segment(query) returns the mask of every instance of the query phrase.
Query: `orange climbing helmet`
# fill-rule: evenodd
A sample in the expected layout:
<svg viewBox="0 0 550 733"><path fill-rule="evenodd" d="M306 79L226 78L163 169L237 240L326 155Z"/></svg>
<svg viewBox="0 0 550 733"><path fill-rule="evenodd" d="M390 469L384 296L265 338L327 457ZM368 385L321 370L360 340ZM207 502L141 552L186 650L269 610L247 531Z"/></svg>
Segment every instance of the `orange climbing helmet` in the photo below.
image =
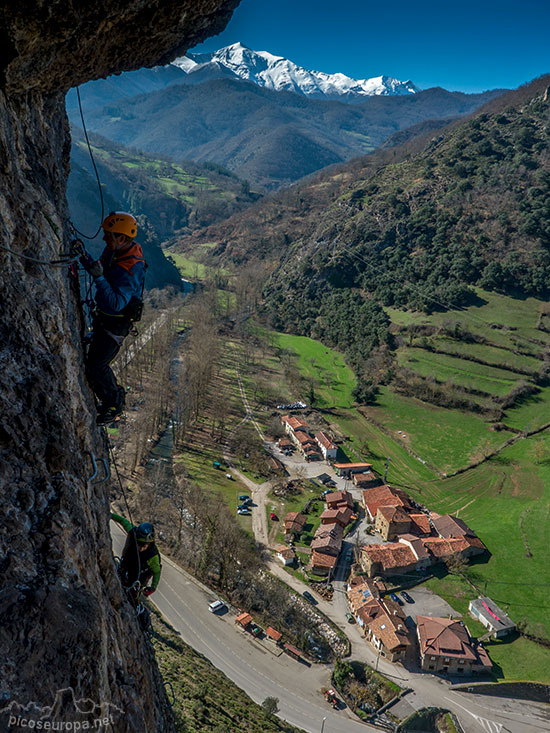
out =
<svg viewBox="0 0 550 733"><path fill-rule="evenodd" d="M132 215L125 212L110 212L101 225L105 232L111 232L117 234L124 234L132 239L136 237L137 231L137 224L136 220Z"/></svg>

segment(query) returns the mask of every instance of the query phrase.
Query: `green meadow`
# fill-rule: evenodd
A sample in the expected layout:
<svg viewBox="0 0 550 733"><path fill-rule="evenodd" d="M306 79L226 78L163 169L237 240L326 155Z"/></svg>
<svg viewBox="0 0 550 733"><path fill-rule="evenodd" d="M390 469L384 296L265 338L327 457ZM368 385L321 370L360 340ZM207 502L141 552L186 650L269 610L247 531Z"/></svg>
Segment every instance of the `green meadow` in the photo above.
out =
<svg viewBox="0 0 550 733"><path fill-rule="evenodd" d="M397 358L400 365L405 367L424 377L433 377L439 381L450 382L466 389L480 390L496 396L503 396L508 394L518 380L518 375L500 368L490 367L457 357L441 354L418 348L406 348L399 351Z"/></svg>
<svg viewBox="0 0 550 733"><path fill-rule="evenodd" d="M481 457L484 451L496 448L512 435L507 431L495 432L489 430L489 426L481 417L460 411L438 407L424 403L419 400L395 394L388 387L382 387L375 404L362 409L365 415L375 421L392 434L393 439L401 442L412 450L423 460L435 467L442 473L450 473Z"/></svg>
<svg viewBox="0 0 550 733"><path fill-rule="evenodd" d="M297 363L301 373L306 379L315 381L315 407L321 408L350 407L353 403L352 392L356 383L355 374L346 364L342 354L321 344L320 342L304 336L297 336L277 332L274 336L276 345L280 348L295 354L297 358Z"/></svg>
<svg viewBox="0 0 550 733"><path fill-rule="evenodd" d="M358 409L351 400L336 399L335 393L322 395L331 409L319 409L335 431L345 436L344 447L350 458L368 460L381 475L388 469L387 482L405 490L417 501L434 511L458 515L477 532L489 550L489 557L472 563L465 572L479 590L492 598L532 635L550 639L549 583L545 584L547 561L546 549L550 541L550 435L544 432L528 437L519 437L513 445L503 448L504 442L515 434L508 430L492 431L489 423L474 414L434 406L416 399L396 394L388 387L381 387L376 404ZM496 679L550 681L550 650L522 637L513 637L507 640L486 642L495 666ZM314 380L315 392L323 390L323 357L333 360L332 352L307 338L278 336L277 343L294 352L297 364L303 376ZM508 303L509 299L491 295L483 316L505 321L511 328L518 322L526 333L531 329L543 342L548 337L535 329L540 303L532 300ZM536 394L505 412L504 423L521 430L531 430L550 421L550 387L544 387ZM429 587L443 596L457 612L464 614L472 634L484 631L467 614L468 601L477 594L466 581L448 576L428 581ZM508 379L511 386L523 377L500 367L488 367L458 358L458 349L456 360L463 376L469 369L478 390L483 379L493 385ZM415 348L406 353L421 354L434 365L433 376L441 377L442 364L449 369L455 356L440 360L441 355ZM498 454L473 468L449 478L443 476L496 450ZM488 333L501 335L504 349L514 332L486 327ZM530 360L512 362L505 350L500 364L535 366ZM493 361L502 349L496 349L488 360ZM458 367L452 380L457 384ZM406 321L412 314L401 314Z"/></svg>

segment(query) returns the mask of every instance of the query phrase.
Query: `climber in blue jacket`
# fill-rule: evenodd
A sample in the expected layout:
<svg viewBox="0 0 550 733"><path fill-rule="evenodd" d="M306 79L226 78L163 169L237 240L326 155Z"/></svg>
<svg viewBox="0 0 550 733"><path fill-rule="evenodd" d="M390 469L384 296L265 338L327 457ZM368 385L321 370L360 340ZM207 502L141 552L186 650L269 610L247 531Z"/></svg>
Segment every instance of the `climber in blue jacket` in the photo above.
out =
<svg viewBox="0 0 550 733"><path fill-rule="evenodd" d="M110 365L118 353L125 337L130 331L134 322L140 320L143 304L142 300L146 265L141 246L134 240L137 233L137 222L133 216L124 212L111 212L102 223L106 246L99 260L95 261L84 255L80 261L93 278L96 287L92 337L87 351L85 364L87 377L99 402L97 424L103 425L114 421L123 411L125 399L124 389L119 386Z"/></svg>

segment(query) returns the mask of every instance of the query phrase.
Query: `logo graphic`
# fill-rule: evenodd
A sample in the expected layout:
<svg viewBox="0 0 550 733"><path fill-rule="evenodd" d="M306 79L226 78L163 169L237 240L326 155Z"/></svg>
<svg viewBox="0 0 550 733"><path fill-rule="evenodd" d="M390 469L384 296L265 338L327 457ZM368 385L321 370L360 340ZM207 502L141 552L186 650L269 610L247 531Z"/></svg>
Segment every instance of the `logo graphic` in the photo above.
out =
<svg viewBox="0 0 550 733"><path fill-rule="evenodd" d="M73 689L69 687L58 691L52 705L42 707L33 701L23 706L14 700L0 710L0 721L2 733L21 730L77 732L84 731L99 731L103 733L111 733L115 731L115 721L125 712L112 703L96 703L88 698L77 699Z"/></svg>

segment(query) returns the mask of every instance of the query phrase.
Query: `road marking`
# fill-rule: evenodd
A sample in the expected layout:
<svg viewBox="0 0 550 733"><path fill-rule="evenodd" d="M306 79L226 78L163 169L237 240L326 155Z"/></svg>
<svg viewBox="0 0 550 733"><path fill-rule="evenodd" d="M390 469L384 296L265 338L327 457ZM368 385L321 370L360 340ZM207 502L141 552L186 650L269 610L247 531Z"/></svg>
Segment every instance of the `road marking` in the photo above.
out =
<svg viewBox="0 0 550 733"><path fill-rule="evenodd" d="M301 701L300 697L280 685L270 677L264 674L247 661L247 668L253 670L257 676L263 678L267 684L271 686L276 685L286 694L285 704L299 714L303 714L303 710L288 702L288 694L292 695L296 700ZM174 606L166 596L161 593L160 595L164 600L173 610L193 635L201 641L214 657L220 658L215 649L202 637L195 633L183 615ZM164 584L168 586L181 603L190 611L193 616L199 623L208 632L209 636L214 638L219 644L228 648L215 633L210 631L199 617L195 616L188 605L186 604L175 589L165 580ZM222 660L223 663L236 673L246 677L243 671L227 660ZM239 659L238 654L233 650L229 649L232 655Z"/></svg>
<svg viewBox="0 0 550 733"><path fill-rule="evenodd" d="M503 724L484 718L473 713L465 707L461 705L454 700L446 696L445 699L449 700L459 707L470 714L483 729L485 731L488 733L500 733L503 729Z"/></svg>

